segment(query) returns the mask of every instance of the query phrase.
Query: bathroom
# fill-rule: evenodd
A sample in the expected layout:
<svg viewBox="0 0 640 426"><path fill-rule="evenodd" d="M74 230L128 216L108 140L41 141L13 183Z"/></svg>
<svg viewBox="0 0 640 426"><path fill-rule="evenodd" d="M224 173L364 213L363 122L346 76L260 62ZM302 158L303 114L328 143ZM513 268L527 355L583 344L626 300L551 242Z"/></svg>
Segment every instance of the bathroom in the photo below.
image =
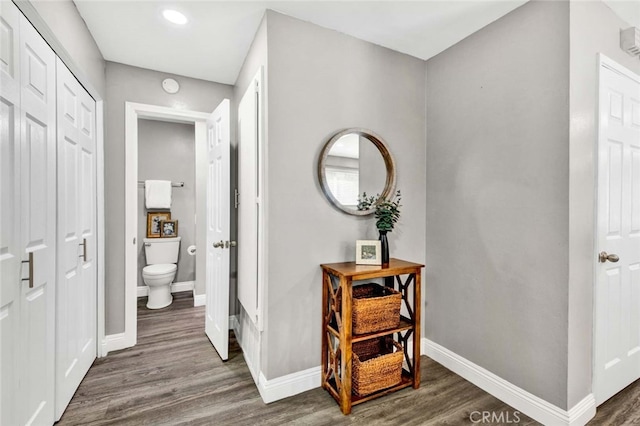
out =
<svg viewBox="0 0 640 426"><path fill-rule="evenodd" d="M137 292L138 298L148 296L149 289L143 276L143 269L147 266L146 279L150 276L145 249L170 241L175 243L175 239L162 234L164 230L160 228L161 236L151 233L153 226L153 218L158 217L175 222L175 236L179 237L179 246L177 268L170 287L171 293L187 291L191 293L194 288L196 276L195 233L195 199L196 195L195 176L195 130L193 124L188 124L139 119L138 124L138 224L137 250L138 256ZM148 180L161 180L171 182L171 201L170 208L160 208L166 201L160 200L160 204L147 207L145 200L147 189L143 183ZM172 301L167 289L164 285L158 296L154 295L147 304L148 309L160 309L168 306ZM165 282L173 272L157 271L165 277ZM173 268L165 267L166 271Z"/></svg>

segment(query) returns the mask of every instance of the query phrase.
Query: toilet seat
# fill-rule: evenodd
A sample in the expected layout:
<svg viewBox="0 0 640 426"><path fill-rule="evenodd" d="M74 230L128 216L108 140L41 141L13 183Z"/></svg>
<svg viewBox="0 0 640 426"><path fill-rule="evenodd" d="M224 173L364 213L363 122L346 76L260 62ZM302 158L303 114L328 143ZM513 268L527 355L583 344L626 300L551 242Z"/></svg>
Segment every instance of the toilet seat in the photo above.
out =
<svg viewBox="0 0 640 426"><path fill-rule="evenodd" d="M177 270L177 264L155 264L153 265L148 265L143 268L143 274L154 275L161 275L173 273Z"/></svg>
<svg viewBox="0 0 640 426"><path fill-rule="evenodd" d="M143 280L148 289L148 298L147 307L150 309L160 309L168 306L172 303L171 284L175 277L177 269L177 264L152 264L144 267L142 272Z"/></svg>

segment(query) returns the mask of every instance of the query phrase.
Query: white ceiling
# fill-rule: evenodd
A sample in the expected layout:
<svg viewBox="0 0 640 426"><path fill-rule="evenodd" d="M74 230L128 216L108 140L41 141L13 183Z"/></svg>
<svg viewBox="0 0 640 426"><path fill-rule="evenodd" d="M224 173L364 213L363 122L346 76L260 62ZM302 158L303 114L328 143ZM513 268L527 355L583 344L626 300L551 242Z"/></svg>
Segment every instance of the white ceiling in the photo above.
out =
<svg viewBox="0 0 640 426"><path fill-rule="evenodd" d="M307 1L301 0L279 1L226 1L150 0L128 1L98 0L75 0L76 5L106 60L186 76L229 84L234 84L247 52L264 13L267 8L426 60L523 4L527 0L411 1ZM184 26L170 24L161 17L161 10L171 8L184 12L190 22ZM640 1L615 1L633 13Z"/></svg>

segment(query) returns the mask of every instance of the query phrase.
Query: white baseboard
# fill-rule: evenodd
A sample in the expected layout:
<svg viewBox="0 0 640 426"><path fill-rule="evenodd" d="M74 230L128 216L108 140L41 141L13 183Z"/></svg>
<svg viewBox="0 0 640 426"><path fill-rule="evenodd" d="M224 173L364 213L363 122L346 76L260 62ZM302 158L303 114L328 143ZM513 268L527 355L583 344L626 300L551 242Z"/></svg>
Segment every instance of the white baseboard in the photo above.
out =
<svg viewBox="0 0 640 426"><path fill-rule="evenodd" d="M591 419L595 417L596 413L596 405L595 396L592 392L582 400L568 411L569 419L569 424L578 426L584 425L588 423Z"/></svg>
<svg viewBox="0 0 640 426"><path fill-rule="evenodd" d="M118 333L116 334L106 335L102 343L102 356L107 356L108 353L114 351L124 349L131 346L128 341L126 337L125 333Z"/></svg>
<svg viewBox="0 0 640 426"><path fill-rule="evenodd" d="M320 365L312 368L269 380L265 378L262 372L260 372L258 383L258 390L264 402L269 403L319 387L320 386L321 370Z"/></svg>
<svg viewBox="0 0 640 426"><path fill-rule="evenodd" d="M193 291L195 286L195 281L186 281L184 282L179 282L171 284L171 292L174 293L186 291Z"/></svg>
<svg viewBox="0 0 640 426"><path fill-rule="evenodd" d="M568 411L562 409L516 386L483 368L436 343L422 337L421 344L423 353L465 379L519 411L541 423L550 426L584 426L596 413L596 407L594 395L590 394Z"/></svg>
<svg viewBox="0 0 640 426"><path fill-rule="evenodd" d="M229 318L229 330L232 330L237 333L238 327L239 329L239 324L236 316L235 315L231 315Z"/></svg>
<svg viewBox="0 0 640 426"><path fill-rule="evenodd" d="M203 306L207 305L206 304L206 294L196 294L194 289L193 291L194 307Z"/></svg>
<svg viewBox="0 0 640 426"><path fill-rule="evenodd" d="M174 293L186 291L191 291L194 289L195 281L187 281L185 282L180 282L171 284L171 293ZM145 286L137 286L137 297L146 297L148 294L148 288L145 284Z"/></svg>
<svg viewBox="0 0 640 426"><path fill-rule="evenodd" d="M262 374L258 374L257 370L257 366L254 366L251 362L247 362L252 358L248 358L247 355L246 351L241 347L243 353L243 357L252 377L253 380L256 385L263 400L266 403L265 399L262 395L262 391L259 385L260 381L260 376L262 376Z"/></svg>

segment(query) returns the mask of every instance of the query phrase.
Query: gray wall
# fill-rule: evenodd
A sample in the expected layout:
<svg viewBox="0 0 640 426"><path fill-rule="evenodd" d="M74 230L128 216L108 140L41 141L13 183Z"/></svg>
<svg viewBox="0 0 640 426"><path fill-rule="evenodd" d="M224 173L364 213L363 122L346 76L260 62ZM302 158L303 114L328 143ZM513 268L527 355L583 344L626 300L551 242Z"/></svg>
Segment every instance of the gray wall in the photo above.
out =
<svg viewBox="0 0 640 426"><path fill-rule="evenodd" d="M427 255L424 330L426 337L516 385L563 409L567 407L567 363L569 216L569 2L532 2L526 4L427 61L426 251Z"/></svg>
<svg viewBox="0 0 640 426"><path fill-rule="evenodd" d="M106 78L105 168L105 227L111 231L106 234L105 272L106 310L106 334L120 333L124 331L124 296L125 292L124 259L125 236L123 223L125 218L125 186L124 182L125 148L124 141L125 131L124 114L125 102L129 101L203 112L212 112L224 98L232 99L233 93L232 86L138 68L107 61ZM161 81L168 77L172 77L180 83L180 91L176 94L168 94L162 90Z"/></svg>
<svg viewBox="0 0 640 426"><path fill-rule="evenodd" d="M105 61L85 23L72 0L56 0L54 1L31 1L32 4L60 42L73 58L76 64L85 74L104 100L106 93Z"/></svg>
<svg viewBox="0 0 640 426"><path fill-rule="evenodd" d="M138 180L169 180L173 182L184 182L184 187L172 187L172 206L170 210L172 220L178 220L178 234L181 238L177 273L174 282L194 281L196 277L196 257L188 255L187 248L191 245L195 245L195 201L196 193L195 170L195 138L194 125L146 120L138 120ZM145 206L145 189L139 185L138 196L138 286L144 286L142 275L142 270L146 264L143 239L146 238L147 224L147 210ZM151 209L155 211L162 211L165 209Z"/></svg>
<svg viewBox="0 0 640 426"><path fill-rule="evenodd" d="M601 2L570 2L570 144L569 217L570 221L569 278L568 406L572 407L581 400L591 391L593 336L593 295L595 247L594 187L596 180L596 168L597 112L598 108L597 95L598 80L597 69L597 53L600 52L640 75L640 61L622 51L619 46L619 31L632 25L623 21Z"/></svg>
<svg viewBox="0 0 640 426"><path fill-rule="evenodd" d="M398 165L398 186L406 193L400 224L389 236L391 256L424 263L425 206L425 62L330 30L273 12L268 11L268 160L268 260L267 331L263 349L262 372L269 379L317 366L320 362L321 263L355 260L355 239L377 239L374 219L347 215L335 209L323 195L316 177L317 162L323 145L337 130L350 127L370 128L385 139Z"/></svg>

